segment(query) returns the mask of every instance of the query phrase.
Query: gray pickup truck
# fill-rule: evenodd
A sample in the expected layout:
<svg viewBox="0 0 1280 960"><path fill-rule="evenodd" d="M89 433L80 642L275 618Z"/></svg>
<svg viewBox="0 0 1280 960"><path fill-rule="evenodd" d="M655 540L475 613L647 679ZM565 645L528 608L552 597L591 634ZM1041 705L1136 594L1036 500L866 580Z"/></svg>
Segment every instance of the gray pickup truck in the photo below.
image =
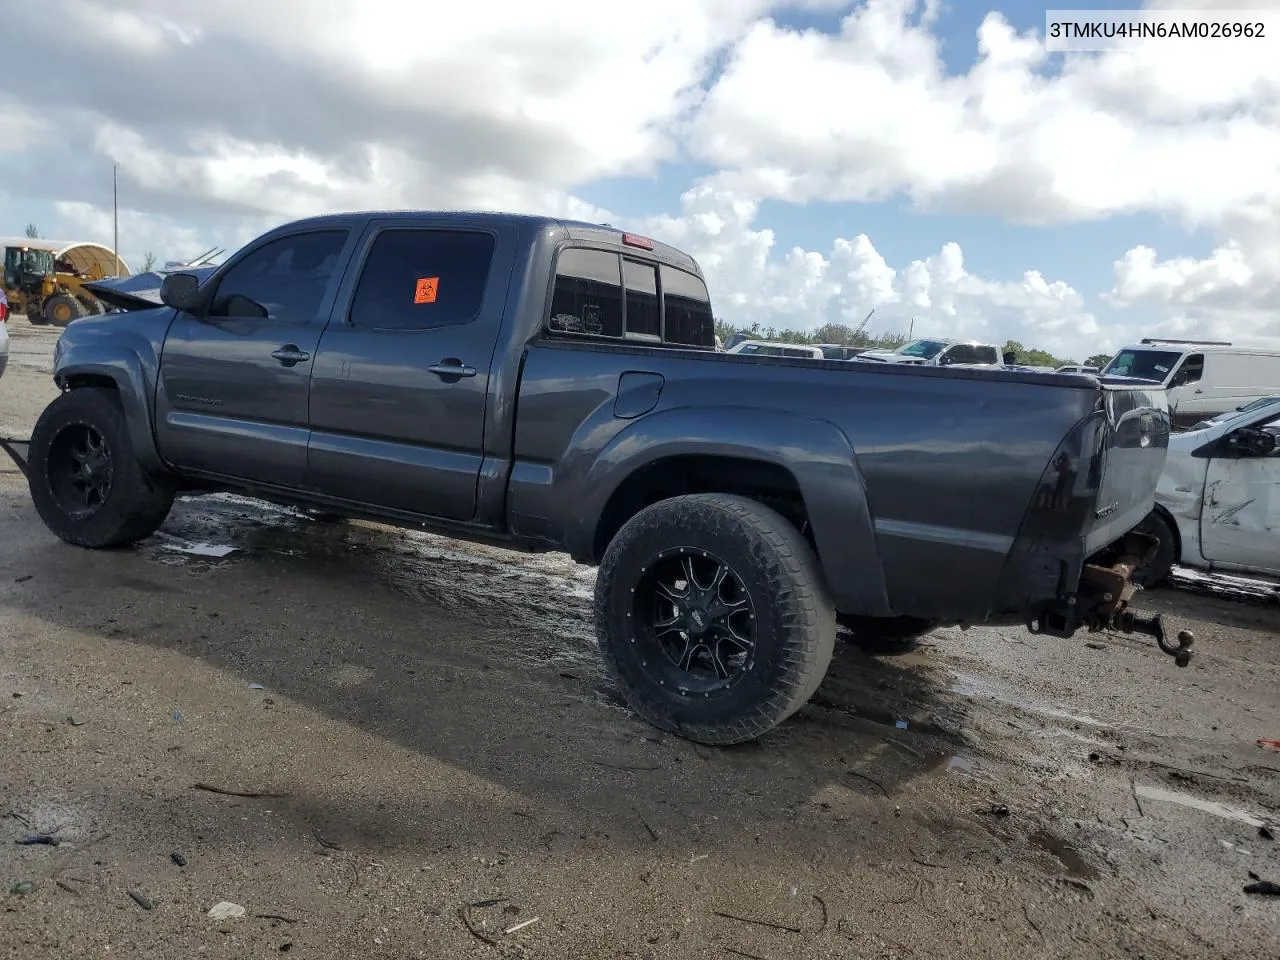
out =
<svg viewBox="0 0 1280 960"><path fill-rule="evenodd" d="M1189 638L1166 645L1160 622L1134 616L1130 575L1156 542L1133 529L1150 512L1169 438L1164 392L1148 384L1084 376L744 356L715 352L712 308L698 264L674 248L606 226L511 215L361 212L292 222L255 239L210 275L169 274L154 299L94 287L117 312L73 321L57 344L53 378L63 391L39 417L29 447L30 494L46 526L61 539L88 548L115 547L145 538L163 523L179 490L232 490L275 502L533 551L564 550L581 563L597 565L596 626L605 663L633 709L658 727L713 745L751 740L787 718L814 693L829 666L839 623L871 636L910 638L940 624L1013 623L1067 638L1079 628L1144 631L1185 663Z"/></svg>

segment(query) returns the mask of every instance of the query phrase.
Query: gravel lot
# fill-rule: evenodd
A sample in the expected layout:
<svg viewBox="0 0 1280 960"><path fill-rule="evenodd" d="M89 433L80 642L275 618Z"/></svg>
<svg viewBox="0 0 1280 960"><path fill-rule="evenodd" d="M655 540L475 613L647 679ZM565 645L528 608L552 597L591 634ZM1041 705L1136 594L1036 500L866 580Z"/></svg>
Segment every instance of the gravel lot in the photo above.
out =
<svg viewBox="0 0 1280 960"><path fill-rule="evenodd" d="M906 656L873 656L843 643L826 684L796 718L758 744L717 751L659 734L624 710L600 673L587 616L594 573L558 556L534 558L361 523L320 524L277 508L229 496L182 500L161 532L133 549L98 554L62 545L36 519L20 474L4 461L0 478L0 957L449 957L604 958L1273 957L1280 938L1280 898L1243 893L1251 874L1280 883L1280 845L1264 836L1280 819L1280 755L1256 742L1280 736L1280 609L1270 588L1199 577L1143 596L1142 605L1197 633L1196 658L1185 671L1138 638L1098 635L1065 642L1005 629L938 630ZM0 382L0 435L25 435L54 390L45 372L57 333L13 322L14 360ZM218 921L206 915L221 900L244 906L244 916ZM57 846L13 843L31 833L53 833Z"/></svg>

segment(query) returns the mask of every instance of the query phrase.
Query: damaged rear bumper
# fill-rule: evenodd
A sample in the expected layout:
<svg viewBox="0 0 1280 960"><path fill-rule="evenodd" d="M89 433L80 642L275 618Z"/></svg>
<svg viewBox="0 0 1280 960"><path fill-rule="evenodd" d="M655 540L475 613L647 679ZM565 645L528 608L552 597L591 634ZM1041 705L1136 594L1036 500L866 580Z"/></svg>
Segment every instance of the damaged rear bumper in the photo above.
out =
<svg viewBox="0 0 1280 960"><path fill-rule="evenodd" d="M1026 625L1030 633L1069 638L1082 626L1092 633L1106 630L1140 634L1154 638L1161 651L1173 657L1179 667L1186 667L1191 660L1194 637L1189 631L1179 631L1174 644L1169 641L1162 616L1142 617L1129 608L1133 598L1143 588L1132 581L1133 574L1151 557L1158 545L1158 539L1147 534L1130 532L1119 541L1084 565L1076 595L1056 599L1040 606L1032 612Z"/></svg>

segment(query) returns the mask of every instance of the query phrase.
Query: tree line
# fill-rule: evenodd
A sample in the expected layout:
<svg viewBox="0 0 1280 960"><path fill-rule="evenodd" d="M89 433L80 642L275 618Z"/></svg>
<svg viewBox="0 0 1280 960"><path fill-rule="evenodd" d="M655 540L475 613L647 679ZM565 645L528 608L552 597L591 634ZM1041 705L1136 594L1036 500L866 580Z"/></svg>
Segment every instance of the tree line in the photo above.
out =
<svg viewBox="0 0 1280 960"><path fill-rule="evenodd" d="M871 334L841 323L830 323L808 332L767 327L754 323L749 326L738 326L717 318L715 325L716 333L724 343L740 332L752 339L805 345L822 343L891 350L902 346L908 342L908 337L902 333L886 332ZM1002 351L1015 353L1018 363L1023 365L1055 367L1078 362L1071 359L1057 357L1045 350L1026 347L1016 340L1007 340ZM1101 367L1111 359L1111 354L1096 354L1080 362L1086 365Z"/></svg>

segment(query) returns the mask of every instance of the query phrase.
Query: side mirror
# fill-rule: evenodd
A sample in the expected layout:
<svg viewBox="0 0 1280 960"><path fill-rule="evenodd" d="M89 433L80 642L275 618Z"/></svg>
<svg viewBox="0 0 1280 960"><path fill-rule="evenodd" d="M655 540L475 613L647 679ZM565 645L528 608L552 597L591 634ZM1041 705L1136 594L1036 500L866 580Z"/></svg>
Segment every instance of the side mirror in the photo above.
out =
<svg viewBox="0 0 1280 960"><path fill-rule="evenodd" d="M1274 433L1253 427L1244 427L1226 435L1224 444L1227 455L1233 457L1266 457L1275 453L1278 439Z"/></svg>
<svg viewBox="0 0 1280 960"><path fill-rule="evenodd" d="M200 299L199 282L195 275L188 273L176 273L165 276L161 284L160 295L162 302L167 306L179 311L190 312L198 306Z"/></svg>

